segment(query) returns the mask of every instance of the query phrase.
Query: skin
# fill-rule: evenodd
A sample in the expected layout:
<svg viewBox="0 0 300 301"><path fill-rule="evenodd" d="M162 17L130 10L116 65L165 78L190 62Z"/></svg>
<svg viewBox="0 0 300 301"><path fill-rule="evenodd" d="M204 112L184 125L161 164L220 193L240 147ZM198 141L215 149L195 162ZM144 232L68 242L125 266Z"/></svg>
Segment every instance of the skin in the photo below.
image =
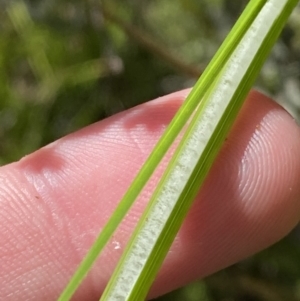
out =
<svg viewBox="0 0 300 301"><path fill-rule="evenodd" d="M63 288L122 196L188 92L186 90L160 98L111 117L63 138L14 163L1 167L0 174L0 300L56 300ZM281 239L298 223L300 214L300 155L300 130L291 116L271 100L258 92L251 92L208 177L183 225L149 294L151 298L165 293L198 278L203 277L247 257ZM143 209L160 173L158 172L137 201L101 257L76 294L73 300L98 300L135 224Z"/></svg>

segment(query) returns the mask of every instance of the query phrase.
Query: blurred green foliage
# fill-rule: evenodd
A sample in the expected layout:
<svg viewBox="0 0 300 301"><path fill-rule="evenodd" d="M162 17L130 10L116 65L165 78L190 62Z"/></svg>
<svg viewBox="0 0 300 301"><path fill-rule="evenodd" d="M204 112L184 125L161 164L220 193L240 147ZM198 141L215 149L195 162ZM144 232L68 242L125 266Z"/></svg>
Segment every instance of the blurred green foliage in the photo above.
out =
<svg viewBox="0 0 300 301"><path fill-rule="evenodd" d="M42 1L28 0L24 1L3 1L0 5L0 144L0 163L4 164L16 160L46 144L69 133L117 112L151 99L193 85L248 1L224 0L153 0L149 1L131 0L84 1L74 0L54 0ZM297 228L289 237L266 251L206 279L163 297L158 300L210 301L214 300L231 301L261 301L300 300L300 234ZM262 70L257 86L274 96L300 121L300 6L295 11L269 59Z"/></svg>

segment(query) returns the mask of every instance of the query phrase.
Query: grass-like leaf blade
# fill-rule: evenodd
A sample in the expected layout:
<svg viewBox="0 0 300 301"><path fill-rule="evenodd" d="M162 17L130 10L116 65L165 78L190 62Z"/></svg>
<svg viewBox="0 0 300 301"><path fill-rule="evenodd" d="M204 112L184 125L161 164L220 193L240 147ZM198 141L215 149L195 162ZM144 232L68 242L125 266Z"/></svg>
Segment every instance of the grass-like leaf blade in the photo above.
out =
<svg viewBox="0 0 300 301"><path fill-rule="evenodd" d="M297 4L299 0L270 0L264 6L236 50L213 83L206 92L205 96L179 146L137 227L121 260L100 301L111 300L143 300L146 296L149 288L199 188L206 176L235 118L261 67L293 9Z"/></svg>

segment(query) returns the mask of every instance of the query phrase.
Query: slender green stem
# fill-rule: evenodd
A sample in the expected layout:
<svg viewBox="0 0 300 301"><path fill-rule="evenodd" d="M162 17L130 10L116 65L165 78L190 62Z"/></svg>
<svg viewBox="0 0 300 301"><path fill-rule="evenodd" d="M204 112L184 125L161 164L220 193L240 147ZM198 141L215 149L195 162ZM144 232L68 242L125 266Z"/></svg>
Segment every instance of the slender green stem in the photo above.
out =
<svg viewBox="0 0 300 301"><path fill-rule="evenodd" d="M260 12L227 63L206 93L203 100L185 134L180 144L139 223L119 264L100 301L113 300L144 300L149 288L198 190L205 178L221 146L223 141L235 119L246 95L249 91L263 63L276 40L292 10L299 0L269 0Z"/></svg>
<svg viewBox="0 0 300 301"><path fill-rule="evenodd" d="M222 67L226 62L261 9L268 0L258 0L250 2L218 51L216 55L202 75L199 81L198 81L159 141L148 159L143 166L116 209L108 222L102 230L100 234L61 295L57 301L66 301L70 299L93 264L126 214L160 162L173 142L198 106L200 101L208 87L214 80Z"/></svg>

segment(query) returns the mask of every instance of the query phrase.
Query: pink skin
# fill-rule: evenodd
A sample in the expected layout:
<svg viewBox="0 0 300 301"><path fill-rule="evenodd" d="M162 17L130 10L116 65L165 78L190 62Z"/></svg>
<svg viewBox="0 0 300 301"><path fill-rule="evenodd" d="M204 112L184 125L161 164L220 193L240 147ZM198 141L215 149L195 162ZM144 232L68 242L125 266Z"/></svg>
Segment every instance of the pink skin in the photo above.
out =
<svg viewBox="0 0 300 301"><path fill-rule="evenodd" d="M20 161L1 168L0 177L0 284L0 300L56 300L63 288L131 182L133 178L185 97L188 92L182 91L158 99L111 117L72 134L24 158ZM286 235L298 222L300 214L300 130L293 119L281 108L265 96L252 91L208 178L185 221L150 292L150 297L158 296L198 278L214 272L263 249ZM134 206L100 259L75 296L74 300L98 300L108 279L157 179L154 179Z"/></svg>

